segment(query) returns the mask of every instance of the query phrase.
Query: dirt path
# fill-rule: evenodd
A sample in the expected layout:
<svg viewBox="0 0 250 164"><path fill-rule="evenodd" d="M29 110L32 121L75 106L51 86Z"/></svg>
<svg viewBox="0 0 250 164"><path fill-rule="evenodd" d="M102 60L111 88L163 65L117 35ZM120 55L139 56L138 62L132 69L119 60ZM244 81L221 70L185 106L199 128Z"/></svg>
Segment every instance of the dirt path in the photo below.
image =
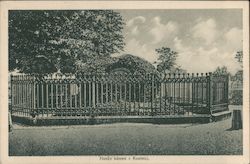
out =
<svg viewBox="0 0 250 164"><path fill-rule="evenodd" d="M151 154L158 155L175 155L180 154L185 155L190 154L194 155L211 154L242 154L242 130L230 131L231 123L231 119L207 124L194 124L172 125L133 124L125 123L104 125L78 126L70 126L34 127L27 127L14 125L14 129L9 138L10 142L9 147L9 151L10 155L83 155L147 155Z"/></svg>

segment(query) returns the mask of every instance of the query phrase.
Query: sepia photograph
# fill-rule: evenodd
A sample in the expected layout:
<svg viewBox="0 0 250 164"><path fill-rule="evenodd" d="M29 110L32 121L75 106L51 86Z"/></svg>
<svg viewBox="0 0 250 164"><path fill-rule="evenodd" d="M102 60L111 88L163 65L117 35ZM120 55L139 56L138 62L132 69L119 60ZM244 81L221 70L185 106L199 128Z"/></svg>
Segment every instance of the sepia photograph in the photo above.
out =
<svg viewBox="0 0 250 164"><path fill-rule="evenodd" d="M52 9L10 8L5 12L7 25L7 70L6 81L8 88L7 99L8 109L0 109L5 110L8 124L7 133L7 156L11 157L78 156L89 156L94 157L100 162L119 161L136 162L150 162L150 156L211 156L245 156L246 141L249 137L243 129L249 130L249 121L242 119L249 116L247 94L245 90L250 81L245 76L249 74L249 50L245 48L244 32L246 23L243 16L246 9L238 7L214 8L170 8L166 7L158 8L110 8L106 7L88 8L79 6L78 8L56 8Z"/></svg>

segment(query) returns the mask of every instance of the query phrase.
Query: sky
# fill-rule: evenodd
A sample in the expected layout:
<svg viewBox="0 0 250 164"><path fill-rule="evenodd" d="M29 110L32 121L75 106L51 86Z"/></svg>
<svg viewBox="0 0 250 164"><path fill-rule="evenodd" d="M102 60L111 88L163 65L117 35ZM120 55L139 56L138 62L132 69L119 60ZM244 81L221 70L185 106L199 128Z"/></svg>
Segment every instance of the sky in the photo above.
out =
<svg viewBox="0 0 250 164"><path fill-rule="evenodd" d="M148 9L146 10L117 10L122 16L125 22L124 31L125 43L126 43L123 54L131 54L143 58L152 63L157 60L158 56L155 51L155 48L168 47L177 52L178 52L177 65L191 73L202 73L213 71L219 66L226 66L231 73L235 73L240 67L235 58L234 57L236 52L242 49L242 11L238 9L176 9L152 10Z"/></svg>

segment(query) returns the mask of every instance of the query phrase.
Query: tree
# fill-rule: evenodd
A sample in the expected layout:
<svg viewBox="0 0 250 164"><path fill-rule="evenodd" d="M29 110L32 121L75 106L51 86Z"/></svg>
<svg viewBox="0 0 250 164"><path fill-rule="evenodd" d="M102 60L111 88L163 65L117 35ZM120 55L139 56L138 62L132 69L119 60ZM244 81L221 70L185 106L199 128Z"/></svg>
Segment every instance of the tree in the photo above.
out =
<svg viewBox="0 0 250 164"><path fill-rule="evenodd" d="M30 11L22 11L9 11L9 70L17 69L26 73L48 73L60 70L62 72L75 72L77 67L77 63L84 63L94 58L107 56L122 51L124 46L122 31L124 23L120 14L111 10L86 10L82 11L78 10L70 10ZM40 68L35 69L34 61L38 61L36 63L40 63ZM51 70L51 66L56 68ZM47 64L42 63L46 60Z"/></svg>
<svg viewBox="0 0 250 164"><path fill-rule="evenodd" d="M242 69L243 66L242 63L243 65L243 51L238 51L235 56L235 57L239 63Z"/></svg>
<svg viewBox="0 0 250 164"><path fill-rule="evenodd" d="M157 64L157 70L160 72L165 72L166 70L170 71L173 68L177 66L176 63L177 54L178 54L177 52L173 51L169 48L167 47L163 47L155 50L159 56L158 59L159 62Z"/></svg>
<svg viewBox="0 0 250 164"><path fill-rule="evenodd" d="M235 57L240 65L241 69L236 72L234 76L231 77L232 82L233 81L237 81L241 83L243 83L243 51L238 51L235 55Z"/></svg>
<svg viewBox="0 0 250 164"><path fill-rule="evenodd" d="M243 64L243 53L242 51L238 51L235 55L235 57L240 65L241 67L241 69L236 72L233 76L232 75L230 79L231 81L231 86L232 88L229 97L229 103L233 105L242 105L243 103Z"/></svg>
<svg viewBox="0 0 250 164"><path fill-rule="evenodd" d="M238 51L235 56L235 57L238 61L240 63L244 62L243 61L243 51Z"/></svg>
<svg viewBox="0 0 250 164"><path fill-rule="evenodd" d="M149 62L139 57L129 54L125 54L118 57L116 57L116 60L108 66L106 70L107 72L111 72L117 69L119 69L118 70L122 68L127 70L131 73L139 73L143 74L148 73L156 73L155 67Z"/></svg>
<svg viewBox="0 0 250 164"><path fill-rule="evenodd" d="M222 66L224 67L217 67L215 71L214 70L213 75L218 75L216 76L223 75L230 75L230 73L228 71L226 66Z"/></svg>

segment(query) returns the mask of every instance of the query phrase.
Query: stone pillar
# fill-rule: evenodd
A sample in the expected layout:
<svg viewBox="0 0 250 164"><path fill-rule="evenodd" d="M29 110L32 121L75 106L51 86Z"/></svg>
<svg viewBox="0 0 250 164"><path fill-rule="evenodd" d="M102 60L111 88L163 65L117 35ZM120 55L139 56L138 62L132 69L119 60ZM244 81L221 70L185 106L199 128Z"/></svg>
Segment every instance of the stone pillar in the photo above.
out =
<svg viewBox="0 0 250 164"><path fill-rule="evenodd" d="M241 110L234 110L233 112L232 125L231 129L234 130L242 129L242 117L241 112L242 114Z"/></svg>

